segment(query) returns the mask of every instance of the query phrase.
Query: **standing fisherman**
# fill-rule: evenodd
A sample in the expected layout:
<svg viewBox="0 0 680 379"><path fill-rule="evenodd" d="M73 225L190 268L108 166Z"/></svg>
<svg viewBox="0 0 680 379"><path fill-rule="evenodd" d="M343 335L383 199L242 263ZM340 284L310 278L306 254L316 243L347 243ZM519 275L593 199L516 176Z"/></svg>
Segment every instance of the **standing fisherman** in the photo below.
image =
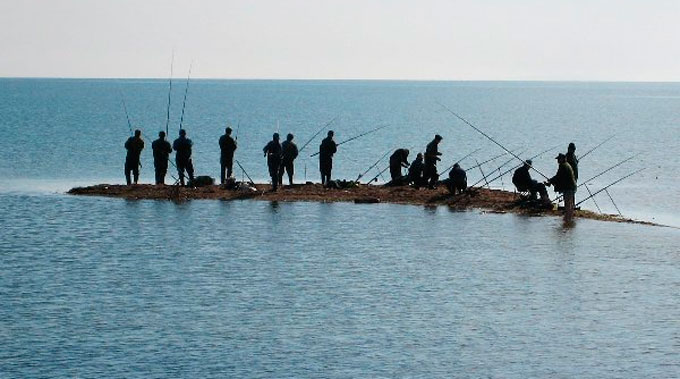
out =
<svg viewBox="0 0 680 379"><path fill-rule="evenodd" d="M179 137L173 143L173 148L176 152L176 164L178 171L180 184L185 186L184 173L185 169L189 177L189 183L193 182L194 178L194 169L191 157L192 153L192 140L186 137L186 131L183 129L179 129Z"/></svg>
<svg viewBox="0 0 680 379"><path fill-rule="evenodd" d="M406 184L403 179L402 172L402 168L408 168L409 166L408 160L409 150L404 148L397 149L390 157L389 164L392 185L401 185Z"/></svg>
<svg viewBox="0 0 680 379"><path fill-rule="evenodd" d="M144 142L141 137L141 131L137 129L134 132L134 136L128 138L124 145L127 150L125 165L125 176L127 185L131 184L130 172L133 172L134 184L138 184L140 161L140 157L141 153L144 148Z"/></svg>
<svg viewBox="0 0 680 379"><path fill-rule="evenodd" d="M578 165L579 161L575 154L575 152L576 148L574 143L573 142L568 145L568 150L566 155L566 159L567 163L569 163L573 171L574 177L577 182L578 180Z"/></svg>
<svg viewBox="0 0 680 379"><path fill-rule="evenodd" d="M165 177L167 173L169 156L172 152L172 148L169 142L165 140L166 134L164 131L160 131L158 139L152 142L152 148L154 161L155 173L155 184L164 184Z"/></svg>
<svg viewBox="0 0 680 379"><path fill-rule="evenodd" d="M294 136L293 134L289 133L285 141L281 144L282 152L282 159L281 166L279 174L279 184L283 186L283 179L284 171L287 172L289 180L289 185L293 186L294 166L294 161L298 155L299 152L296 144L293 142Z"/></svg>
<svg viewBox="0 0 680 379"><path fill-rule="evenodd" d="M574 208L574 198L577 185L571 165L566 160L566 156L560 152L556 158L558 162L559 166L557 174L544 183L548 186L553 185L555 192L562 192L564 199L565 214L564 218L565 222L569 222L572 220Z"/></svg>
<svg viewBox="0 0 680 379"><path fill-rule="evenodd" d="M230 178L232 176L233 160L234 153L237 148L237 143L235 139L231 137L232 130L230 127L226 127L224 135L220 137L219 142L221 153L220 164L221 162L221 184L225 184L226 178Z"/></svg>
<svg viewBox="0 0 680 379"><path fill-rule="evenodd" d="M332 160L333 156L337 151L337 144L333 139L334 133L331 129L327 134L326 138L322 140L319 149L319 164L321 176L322 185L328 185L331 179L332 165Z"/></svg>
<svg viewBox="0 0 680 379"><path fill-rule="evenodd" d="M433 189L438 181L437 165L437 161L441 161L440 155L442 155L438 150L438 144L442 141L443 137L437 134L431 142L427 145L424 158L424 181L429 183L429 188Z"/></svg>
<svg viewBox="0 0 680 379"><path fill-rule="evenodd" d="M282 150L281 145L279 141L279 134L274 132L273 138L263 149L264 154L267 158L267 162L270 176L272 181L272 191L277 191L280 177L279 172L281 164L281 156Z"/></svg>

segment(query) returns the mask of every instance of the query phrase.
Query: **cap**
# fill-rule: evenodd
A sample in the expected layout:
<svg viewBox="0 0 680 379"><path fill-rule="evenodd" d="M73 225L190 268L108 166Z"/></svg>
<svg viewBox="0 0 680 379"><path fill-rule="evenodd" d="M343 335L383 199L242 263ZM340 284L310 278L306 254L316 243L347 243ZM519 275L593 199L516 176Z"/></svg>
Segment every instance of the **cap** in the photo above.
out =
<svg viewBox="0 0 680 379"><path fill-rule="evenodd" d="M533 164L531 163L533 163L531 159L527 159L525 162L526 164L531 165Z"/></svg>
<svg viewBox="0 0 680 379"><path fill-rule="evenodd" d="M555 159L566 159L566 157L563 153L559 153L558 156L555 157Z"/></svg>

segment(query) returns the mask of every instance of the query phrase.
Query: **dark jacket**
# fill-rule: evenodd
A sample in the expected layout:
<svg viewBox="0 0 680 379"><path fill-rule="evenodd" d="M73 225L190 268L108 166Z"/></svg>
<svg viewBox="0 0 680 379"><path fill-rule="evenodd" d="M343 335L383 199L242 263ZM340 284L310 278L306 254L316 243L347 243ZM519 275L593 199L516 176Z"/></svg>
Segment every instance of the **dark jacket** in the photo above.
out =
<svg viewBox="0 0 680 379"><path fill-rule="evenodd" d="M555 176L551 178L548 182L553 185L556 192L563 192L567 190L575 191L577 186L576 183L571 165L565 162L560 164L558 170Z"/></svg>
<svg viewBox="0 0 680 379"><path fill-rule="evenodd" d="M529 170L528 166L523 165L514 172L512 179L513 184L514 184L518 191L525 191L529 189L532 183L532 179Z"/></svg>
<svg viewBox="0 0 680 379"><path fill-rule="evenodd" d="M459 167L454 167L450 170L449 174L449 178L455 183L465 183L467 182L466 171L463 169Z"/></svg>
<svg viewBox="0 0 680 379"><path fill-rule="evenodd" d="M281 144L282 154L282 162L287 163L294 161L298 155L299 152L297 146L294 142L286 140Z"/></svg>
<svg viewBox="0 0 680 379"><path fill-rule="evenodd" d="M415 181L421 179L423 175L424 165L423 161L416 158L411 164L409 168L408 174L409 178L411 181Z"/></svg>
<svg viewBox="0 0 680 379"><path fill-rule="evenodd" d="M282 149L281 145L278 141L272 140L266 145L263 149L264 154L266 154L269 165L278 165L281 161L281 157Z"/></svg>
<svg viewBox="0 0 680 379"><path fill-rule="evenodd" d="M221 136L219 140L219 144L221 152L221 157L223 160L233 158L234 153L237 148L237 144L236 140L229 135L225 135L227 134Z"/></svg>
<svg viewBox="0 0 680 379"><path fill-rule="evenodd" d="M436 162L440 160L439 156L442 155L438 150L438 144L436 140L434 140L427 144L426 150L424 156L425 164L434 165L436 165Z"/></svg>
<svg viewBox="0 0 680 379"><path fill-rule="evenodd" d="M191 139L187 138L183 136L178 137L173 143L173 148L176 152L176 160L181 161L185 161L190 159L192 154L192 147L193 143L192 143Z"/></svg>
<svg viewBox="0 0 680 379"><path fill-rule="evenodd" d="M569 163L573 171L575 181L576 180L578 180L578 164L579 160L578 159L573 152L568 152L566 155L566 159L567 163Z"/></svg>
<svg viewBox="0 0 680 379"><path fill-rule="evenodd" d="M167 162L168 158L172 151L172 148L170 144L167 140L160 138L152 142L152 148L154 160L156 162Z"/></svg>
<svg viewBox="0 0 680 379"><path fill-rule="evenodd" d="M337 145L335 141L330 137L326 137L321 143L319 149L319 156L321 161L327 160L331 160L333 155L337 152Z"/></svg>
<svg viewBox="0 0 680 379"><path fill-rule="evenodd" d="M132 162L136 161L137 162L139 161L141 152L144 148L144 141L140 138L134 136L129 138L124 145L127 150L126 160Z"/></svg>
<svg viewBox="0 0 680 379"><path fill-rule="evenodd" d="M390 157L390 168L394 168L409 167L408 160L407 162L408 157L408 153L406 149L397 149Z"/></svg>

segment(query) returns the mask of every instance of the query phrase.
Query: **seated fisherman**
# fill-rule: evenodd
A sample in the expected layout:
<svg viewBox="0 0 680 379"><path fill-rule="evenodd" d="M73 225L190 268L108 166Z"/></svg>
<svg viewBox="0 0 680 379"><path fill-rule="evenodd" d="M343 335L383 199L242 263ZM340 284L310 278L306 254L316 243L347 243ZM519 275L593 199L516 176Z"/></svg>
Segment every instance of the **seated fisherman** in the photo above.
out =
<svg viewBox="0 0 680 379"><path fill-rule="evenodd" d="M426 180L423 175L424 171L423 153L418 153L416 158L411 164L408 171L408 182L418 188L427 184Z"/></svg>
<svg viewBox="0 0 680 379"><path fill-rule="evenodd" d="M467 189L467 179L465 170L461 168L459 164L455 163L453 167L449 172L449 181L448 185L449 191L453 194L461 193Z"/></svg>
<svg viewBox="0 0 680 379"><path fill-rule="evenodd" d="M529 191L531 200L536 200L537 196L537 193L540 194L541 201L546 202L550 202L545 185L537 181L532 179L529 171L532 164L532 160L526 160L523 165L514 172L512 179L513 183L519 192Z"/></svg>

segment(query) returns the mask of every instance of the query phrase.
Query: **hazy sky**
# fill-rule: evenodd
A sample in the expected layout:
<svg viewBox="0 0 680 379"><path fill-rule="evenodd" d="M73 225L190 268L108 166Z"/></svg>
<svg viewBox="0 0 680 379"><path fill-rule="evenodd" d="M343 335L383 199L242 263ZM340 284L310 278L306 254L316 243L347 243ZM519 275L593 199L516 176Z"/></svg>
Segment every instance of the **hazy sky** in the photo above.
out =
<svg viewBox="0 0 680 379"><path fill-rule="evenodd" d="M506 0L422 0L418 1L386 0L221 0L117 0L0 0L0 77L168 77L173 47L175 52L175 76L186 76L190 61L194 61L193 77L216 78L326 78L496 80L583 80L680 81L680 0Z"/></svg>

